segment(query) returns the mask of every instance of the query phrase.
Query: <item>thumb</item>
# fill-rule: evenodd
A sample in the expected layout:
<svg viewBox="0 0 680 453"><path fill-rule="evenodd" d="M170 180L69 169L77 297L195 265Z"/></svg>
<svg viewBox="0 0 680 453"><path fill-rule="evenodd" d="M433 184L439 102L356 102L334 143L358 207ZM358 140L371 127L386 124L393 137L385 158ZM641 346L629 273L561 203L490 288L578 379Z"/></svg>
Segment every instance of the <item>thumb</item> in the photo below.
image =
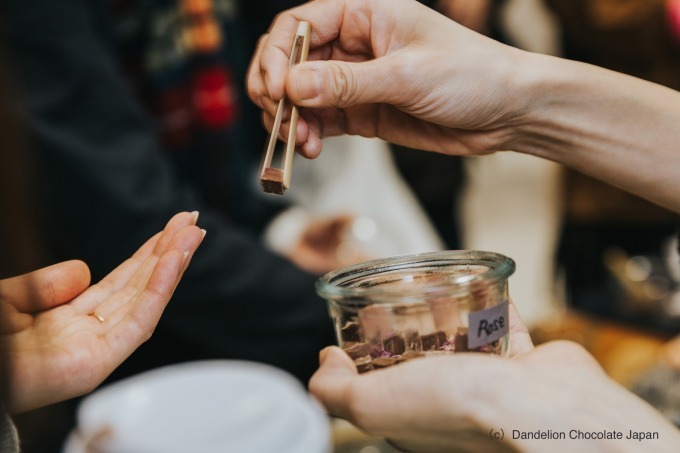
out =
<svg viewBox="0 0 680 453"><path fill-rule="evenodd" d="M342 417L349 417L347 405L349 400L348 395L353 381L358 377L356 369L352 360L340 349L336 347L329 347L320 352L320 368L312 377L309 383L309 389L311 394L325 406L329 413Z"/></svg>
<svg viewBox="0 0 680 453"><path fill-rule="evenodd" d="M352 63L341 61L316 61L299 64L291 69L287 80L286 89L288 97L294 104L304 107L324 108L331 107L343 108L359 104L388 103L395 91L391 69L392 65L390 56L359 63Z"/></svg>
<svg viewBox="0 0 680 453"><path fill-rule="evenodd" d="M534 349L533 342L527 328L522 319L513 302L510 301L509 309L510 325L510 347L509 356L511 357L529 352Z"/></svg>
<svg viewBox="0 0 680 453"><path fill-rule="evenodd" d="M0 280L0 300L9 304L22 313L30 313L49 309L68 302L86 290L90 283L90 270L84 262L77 260L71 260L46 267L27 274Z"/></svg>

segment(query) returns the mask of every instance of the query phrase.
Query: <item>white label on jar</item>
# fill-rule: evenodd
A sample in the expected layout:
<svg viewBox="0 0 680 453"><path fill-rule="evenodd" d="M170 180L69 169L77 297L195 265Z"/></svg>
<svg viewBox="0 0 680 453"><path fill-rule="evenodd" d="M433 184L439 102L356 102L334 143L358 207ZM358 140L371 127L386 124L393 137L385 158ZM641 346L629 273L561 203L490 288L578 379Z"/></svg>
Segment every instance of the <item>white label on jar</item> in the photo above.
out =
<svg viewBox="0 0 680 453"><path fill-rule="evenodd" d="M509 302L506 300L488 309L470 313L469 318L468 343L468 348L473 349L496 341L507 334L509 330Z"/></svg>

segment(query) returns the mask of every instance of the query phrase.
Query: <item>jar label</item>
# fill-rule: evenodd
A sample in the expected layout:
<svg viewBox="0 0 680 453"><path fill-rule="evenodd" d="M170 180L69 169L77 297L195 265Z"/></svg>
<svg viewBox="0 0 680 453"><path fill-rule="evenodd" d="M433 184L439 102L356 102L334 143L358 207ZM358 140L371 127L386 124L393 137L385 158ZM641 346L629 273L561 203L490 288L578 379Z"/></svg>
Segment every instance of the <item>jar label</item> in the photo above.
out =
<svg viewBox="0 0 680 453"><path fill-rule="evenodd" d="M509 332L509 302L506 300L490 308L475 312L469 313L468 348L473 349L483 346L498 340Z"/></svg>

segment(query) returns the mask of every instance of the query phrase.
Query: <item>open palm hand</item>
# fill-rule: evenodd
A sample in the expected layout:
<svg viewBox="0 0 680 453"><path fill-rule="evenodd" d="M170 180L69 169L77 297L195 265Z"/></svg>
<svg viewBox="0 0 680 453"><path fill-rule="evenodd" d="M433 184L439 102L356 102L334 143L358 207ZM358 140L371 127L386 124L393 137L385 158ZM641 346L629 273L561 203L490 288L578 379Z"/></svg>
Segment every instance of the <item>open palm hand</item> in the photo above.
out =
<svg viewBox="0 0 680 453"><path fill-rule="evenodd" d="M149 338L194 252L205 234L196 227L197 213L179 213L171 219L164 230L146 242L136 253L97 284L89 287L90 274L86 265L79 261L63 262L22 276L0 280L0 306L2 312L1 334L7 348L10 361L10 411L18 412L77 396L92 390L141 344Z"/></svg>

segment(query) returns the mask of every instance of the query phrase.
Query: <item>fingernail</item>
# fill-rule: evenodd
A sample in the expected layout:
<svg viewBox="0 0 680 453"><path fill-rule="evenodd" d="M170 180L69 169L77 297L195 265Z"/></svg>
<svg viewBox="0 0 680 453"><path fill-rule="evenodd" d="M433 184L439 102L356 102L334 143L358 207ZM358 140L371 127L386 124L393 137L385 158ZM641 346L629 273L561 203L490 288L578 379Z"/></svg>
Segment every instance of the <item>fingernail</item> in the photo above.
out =
<svg viewBox="0 0 680 453"><path fill-rule="evenodd" d="M192 211L191 214L194 218L194 223L196 223L198 219L199 215L199 211Z"/></svg>
<svg viewBox="0 0 680 453"><path fill-rule="evenodd" d="M204 238L207 232L205 229L201 229L202 234L202 238Z"/></svg>
<svg viewBox="0 0 680 453"><path fill-rule="evenodd" d="M322 85L322 79L321 74L319 71L312 68L299 68L295 74L296 88L299 99L303 101L306 100L310 100L316 98L321 93Z"/></svg>

